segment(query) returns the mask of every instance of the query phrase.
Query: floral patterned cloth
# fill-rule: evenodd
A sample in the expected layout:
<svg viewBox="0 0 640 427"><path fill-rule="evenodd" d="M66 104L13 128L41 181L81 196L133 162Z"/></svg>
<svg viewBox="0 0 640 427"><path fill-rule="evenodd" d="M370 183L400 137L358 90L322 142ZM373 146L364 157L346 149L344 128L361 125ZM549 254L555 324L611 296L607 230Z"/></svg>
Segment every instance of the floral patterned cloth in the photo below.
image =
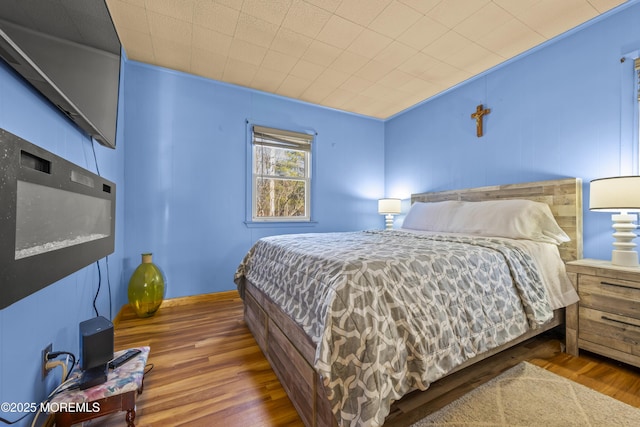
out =
<svg viewBox="0 0 640 427"><path fill-rule="evenodd" d="M74 389L64 391L54 396L50 403L79 403L90 402L105 398L110 396L122 394L130 391L139 390L142 386L144 371L150 351L150 346L138 347L141 352L136 356L114 370L109 370L106 382L84 390ZM81 375L81 371L77 368L69 378L78 377ZM114 358L119 356L129 349L120 351L114 353ZM51 406L55 408L56 404Z"/></svg>

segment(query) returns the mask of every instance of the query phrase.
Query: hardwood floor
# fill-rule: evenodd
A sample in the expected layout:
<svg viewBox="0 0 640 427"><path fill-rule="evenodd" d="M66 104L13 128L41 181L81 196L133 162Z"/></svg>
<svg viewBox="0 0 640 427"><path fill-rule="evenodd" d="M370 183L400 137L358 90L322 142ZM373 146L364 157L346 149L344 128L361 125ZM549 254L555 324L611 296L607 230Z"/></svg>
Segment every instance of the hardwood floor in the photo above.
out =
<svg viewBox="0 0 640 427"><path fill-rule="evenodd" d="M303 426L301 421L280 384L243 321L243 304L237 293L233 291L165 301L154 317L140 319L126 306L115 321L115 350L144 345L151 346L149 361L154 367L145 376L143 393L137 399L136 426ZM640 408L640 369L586 353L574 357L561 352L561 339L553 332L528 341L512 349L492 357L468 370L464 370L436 383L426 392L412 394L398 403L385 425L393 427L406 426L441 407L521 361L525 360L629 404ZM124 425L124 412L90 422L84 425L108 427Z"/></svg>

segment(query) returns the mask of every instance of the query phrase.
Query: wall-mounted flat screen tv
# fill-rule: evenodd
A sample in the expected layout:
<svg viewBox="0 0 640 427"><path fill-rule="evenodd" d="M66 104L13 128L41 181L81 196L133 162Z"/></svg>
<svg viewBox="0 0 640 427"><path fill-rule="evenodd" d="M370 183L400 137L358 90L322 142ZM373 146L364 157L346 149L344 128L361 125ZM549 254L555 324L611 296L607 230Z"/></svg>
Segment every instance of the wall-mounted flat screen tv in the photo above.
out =
<svg viewBox="0 0 640 427"><path fill-rule="evenodd" d="M120 74L121 46L104 0L71 1L67 0L3 0L0 4L0 57L90 136L102 145L115 148Z"/></svg>

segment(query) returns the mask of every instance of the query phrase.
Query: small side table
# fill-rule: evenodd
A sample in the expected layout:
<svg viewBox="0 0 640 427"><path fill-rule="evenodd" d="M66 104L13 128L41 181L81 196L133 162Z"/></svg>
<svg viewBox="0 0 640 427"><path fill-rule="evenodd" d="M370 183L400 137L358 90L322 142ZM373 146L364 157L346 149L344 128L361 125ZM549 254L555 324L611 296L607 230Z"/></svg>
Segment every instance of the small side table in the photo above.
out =
<svg viewBox="0 0 640 427"><path fill-rule="evenodd" d="M149 353L150 347L146 346L137 348L142 351L137 356L114 370L110 370L106 382L102 384L83 390L78 389L68 390L58 394L51 400L50 407L61 409L55 415L56 426L65 427L112 413L126 410L126 421L128 427L135 427L135 404L137 395L142 393L144 372ZM114 358L125 352L126 350L114 352ZM68 411L61 410L65 408L72 408Z"/></svg>
<svg viewBox="0 0 640 427"><path fill-rule="evenodd" d="M580 297L580 301L572 307L567 309L567 353L578 356L580 348L632 365L640 367L640 268L613 265L610 261L591 259L581 259L566 263L566 269Z"/></svg>

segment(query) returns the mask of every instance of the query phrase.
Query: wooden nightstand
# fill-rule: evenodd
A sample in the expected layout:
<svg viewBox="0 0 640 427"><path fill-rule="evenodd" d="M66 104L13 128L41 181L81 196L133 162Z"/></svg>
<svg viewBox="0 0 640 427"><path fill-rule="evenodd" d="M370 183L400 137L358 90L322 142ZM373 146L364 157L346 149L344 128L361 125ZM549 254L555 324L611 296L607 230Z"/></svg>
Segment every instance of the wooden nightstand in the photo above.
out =
<svg viewBox="0 0 640 427"><path fill-rule="evenodd" d="M567 353L577 355L580 348L636 366L640 366L640 268L615 266L608 261L589 259L583 259L567 263L566 270L580 297L579 303L567 308Z"/></svg>

